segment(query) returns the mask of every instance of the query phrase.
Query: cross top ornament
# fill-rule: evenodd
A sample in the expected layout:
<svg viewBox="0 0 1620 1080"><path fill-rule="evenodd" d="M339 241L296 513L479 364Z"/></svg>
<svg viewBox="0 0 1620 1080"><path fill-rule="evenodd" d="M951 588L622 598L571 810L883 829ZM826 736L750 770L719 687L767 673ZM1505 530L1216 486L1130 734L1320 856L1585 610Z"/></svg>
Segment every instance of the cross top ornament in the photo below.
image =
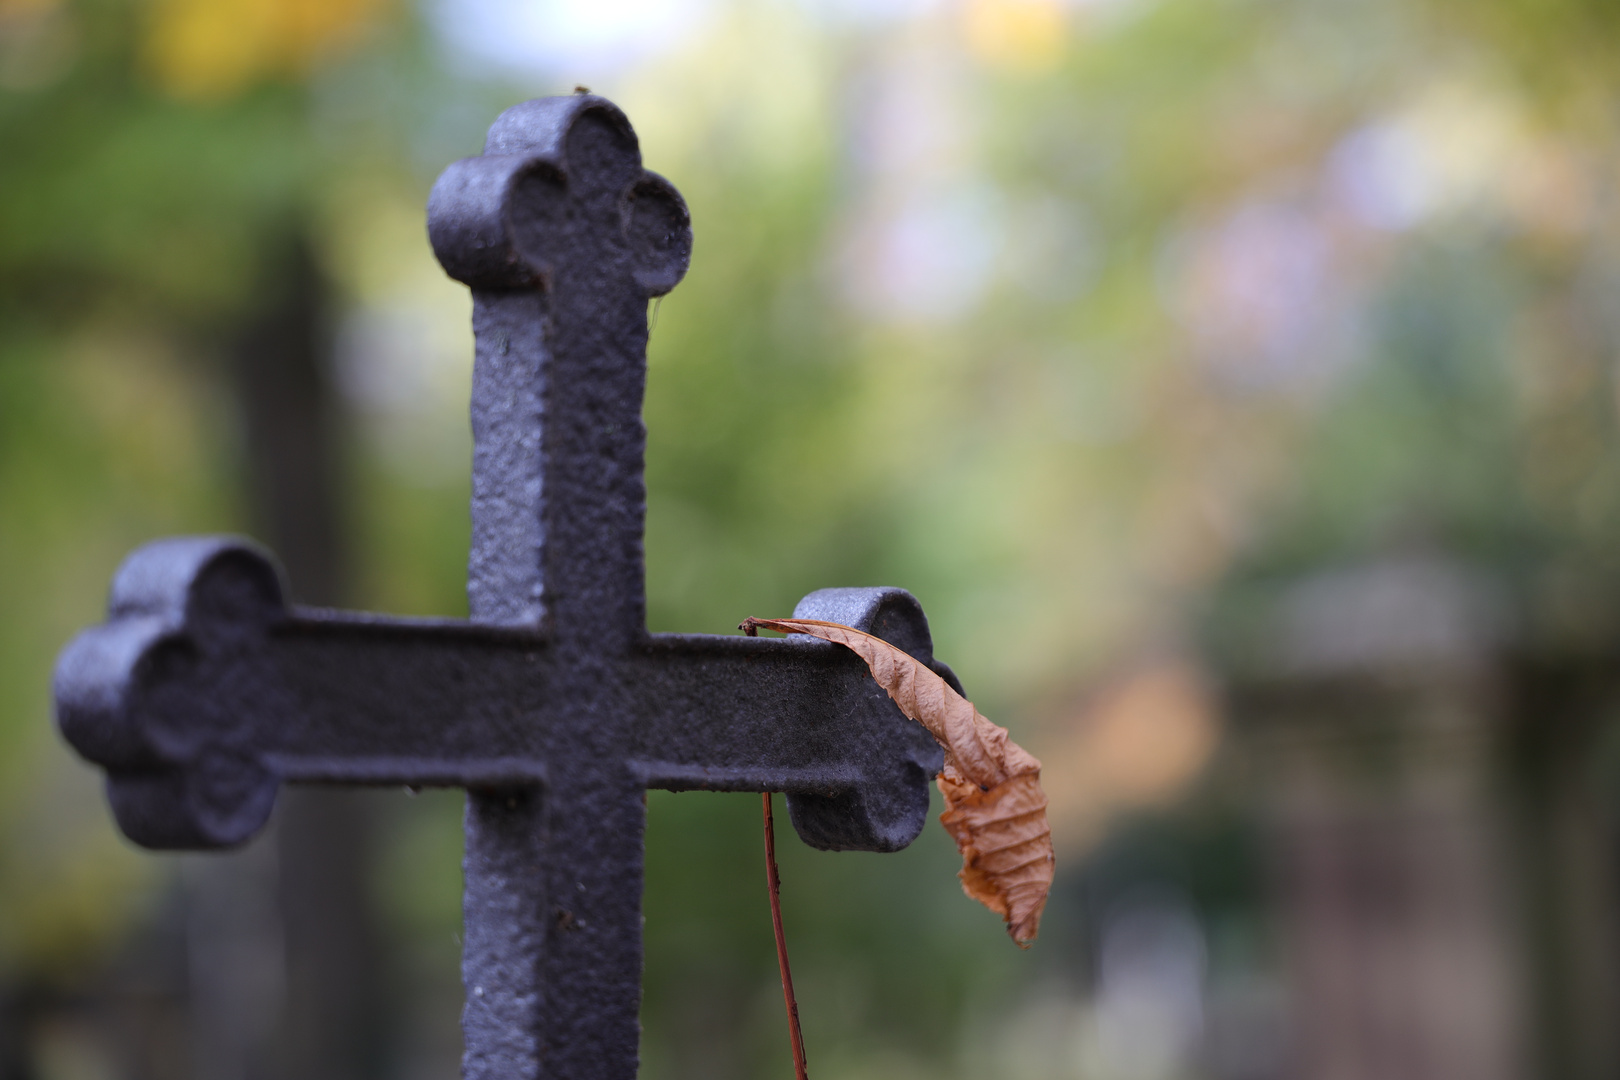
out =
<svg viewBox="0 0 1620 1080"><path fill-rule="evenodd" d="M643 561L647 301L674 288L686 270L692 239L687 209L672 184L642 167L636 136L624 114L604 98L581 93L518 104L495 120L483 154L451 164L429 197L429 238L446 271L473 289L476 354L471 409L474 449L468 620L412 619L288 606L277 564L252 542L230 537L168 538L135 551L114 577L107 621L80 634L61 654L54 679L58 726L77 751L103 768L113 815L128 838L153 849L218 849L247 842L267 821L281 783L448 786L465 788L464 1076L471 1080L628 1080L637 1072L645 789L785 792L794 829L817 849L897 851L922 830L943 751L923 727L907 719L852 652L821 640L647 633ZM905 650L961 690L948 668L934 660L927 622L915 598L898 588L823 589L803 598L794 615L859 627Z"/></svg>

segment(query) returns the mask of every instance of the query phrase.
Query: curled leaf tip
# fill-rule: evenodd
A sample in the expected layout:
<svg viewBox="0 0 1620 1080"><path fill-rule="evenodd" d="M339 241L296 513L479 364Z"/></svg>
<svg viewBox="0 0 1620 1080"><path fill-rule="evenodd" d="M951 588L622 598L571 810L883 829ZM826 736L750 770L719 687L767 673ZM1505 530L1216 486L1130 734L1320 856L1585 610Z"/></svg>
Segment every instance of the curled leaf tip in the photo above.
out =
<svg viewBox="0 0 1620 1080"><path fill-rule="evenodd" d="M1007 730L989 721L928 666L892 644L851 627L825 621L793 619L775 620L750 617L741 626L751 636L761 627L786 633L801 633L846 646L865 661L871 673L905 715L925 726L945 750L945 766L936 779L947 806L940 820L955 841L964 860L959 876L965 893L1004 918L1009 936L1022 949L1034 941L1054 873L1054 854L1047 814L1047 799L1040 786L1040 762L1010 739Z"/></svg>

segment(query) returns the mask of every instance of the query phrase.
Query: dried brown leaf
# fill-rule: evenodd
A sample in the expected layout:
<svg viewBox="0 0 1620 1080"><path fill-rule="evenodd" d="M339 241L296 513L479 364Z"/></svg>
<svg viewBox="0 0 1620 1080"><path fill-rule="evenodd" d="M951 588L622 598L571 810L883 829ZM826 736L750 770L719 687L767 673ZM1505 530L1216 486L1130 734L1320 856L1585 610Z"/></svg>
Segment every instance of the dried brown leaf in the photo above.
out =
<svg viewBox="0 0 1620 1080"><path fill-rule="evenodd" d="M1004 917L1010 937L1023 948L1035 939L1054 872L1053 847L1046 813L1047 799L1039 785L1040 762L1009 739L1007 730L990 722L940 676L902 650L877 637L838 623L803 619L760 619L749 617L741 627L751 635L759 628L806 634L848 647L864 660L875 678L907 716L925 725L945 750L945 765L936 781L947 803L940 820L956 842L965 862L959 874L965 893Z"/></svg>

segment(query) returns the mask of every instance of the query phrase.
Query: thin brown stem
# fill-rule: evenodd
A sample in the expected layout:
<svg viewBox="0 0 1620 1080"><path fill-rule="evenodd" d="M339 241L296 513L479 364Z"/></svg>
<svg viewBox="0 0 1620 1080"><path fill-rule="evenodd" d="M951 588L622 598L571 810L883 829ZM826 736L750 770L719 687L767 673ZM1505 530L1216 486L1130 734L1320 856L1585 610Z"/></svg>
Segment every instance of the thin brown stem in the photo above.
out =
<svg viewBox="0 0 1620 1080"><path fill-rule="evenodd" d="M784 933L780 902L780 882L775 855L772 793L766 791L763 795L764 831L768 887L775 940L789 1026L789 1032L795 1070L795 1080L807 1080L806 1061L796 999L794 993Z"/></svg>

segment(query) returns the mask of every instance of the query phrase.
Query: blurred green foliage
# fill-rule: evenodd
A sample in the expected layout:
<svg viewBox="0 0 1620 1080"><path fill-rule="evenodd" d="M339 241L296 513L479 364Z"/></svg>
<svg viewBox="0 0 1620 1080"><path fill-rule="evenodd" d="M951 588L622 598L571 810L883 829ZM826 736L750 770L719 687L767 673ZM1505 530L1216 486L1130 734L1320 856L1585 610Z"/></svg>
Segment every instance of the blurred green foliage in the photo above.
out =
<svg viewBox="0 0 1620 1080"><path fill-rule="evenodd" d="M1536 632L1583 649L1612 642L1620 484L1613 365L1620 234L1609 194L1616 160L1612 117L1590 104L1612 91L1613 19L1602 4L1141 0L1062 6L991 0L862 21L797 3L719 3L676 48L594 79L638 124L648 164L676 182L691 205L698 243L688 280L655 310L648 398L648 605L652 629L728 632L743 615L785 616L802 593L827 584L901 583L918 594L976 702L1046 757L1048 786L1065 789L1089 747L1087 697L1099 679L1146 650L1181 651L1221 585L1370 555L1418 540L1503 575ZM195 4L0 3L0 638L0 980L85 980L172 887L167 863L130 852L113 834L94 778L49 731L48 667L72 630L97 619L106 581L125 551L158 534L242 529L241 434L220 352L291 235L314 244L330 281L339 379L351 394L347 510L358 548L357 606L458 615L466 544L466 296L434 268L419 218L427 187L507 103L572 87L572 74L501 73L445 49L421 11L348 4L345 18L280 29L282 43L232 77L167 70ZM1049 985L1086 982L1087 925L1113 867L1160 843L1110 844L1092 877L1060 880L1045 949L1021 956L955 888L950 843L934 829L910 851L883 858L785 848L784 897L812 1064L821 1076L935 1075L989 1057L1008 1075L1046 1075L1003 1046L996 1018ZM754 798L653 794L648 835L646 1056L649 1076L786 1074ZM453 987L459 914L457 799L433 794L393 808L378 892L415 979ZM1224 873L1248 858L1243 802L1206 790L1183 812L1214 821L1170 876L1199 901L1235 913L1253 898ZM1057 822L1061 859L1078 863L1106 823L1143 805L1074 791ZM1017 29L1050 6L1062 48ZM380 361L365 350L365 327L388 326ZM386 345L417 358L389 368Z"/></svg>

